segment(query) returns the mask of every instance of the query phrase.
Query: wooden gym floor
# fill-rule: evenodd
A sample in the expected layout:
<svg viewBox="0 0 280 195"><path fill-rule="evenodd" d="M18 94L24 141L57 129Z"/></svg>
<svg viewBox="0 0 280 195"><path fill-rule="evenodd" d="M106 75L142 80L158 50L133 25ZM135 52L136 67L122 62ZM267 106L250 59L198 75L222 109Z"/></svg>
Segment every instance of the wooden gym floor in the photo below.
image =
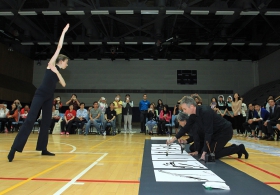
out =
<svg viewBox="0 0 280 195"><path fill-rule="evenodd" d="M51 194L65 194L69 195L73 194L124 195L137 195L139 188L139 179L141 172L142 160L144 144L144 139L150 139L151 136L139 133L133 134L121 134L114 136L109 136L91 135L87 136L81 135L50 135L48 149L52 152L56 153L56 157L50 156L41 156L40 152L34 151L36 144L38 134L31 134L25 148L23 153L16 153L14 161L10 164L7 159L7 155L16 133L11 134L0 134L0 195L5 194L10 194L15 195L22 194L26 195ZM223 158L222 161L280 191L280 157L248 148L250 155L248 160L242 159L233 160L229 158L237 158L237 154L231 157ZM234 141L244 141L267 146L271 146L280 149L280 142L273 142L254 140L242 137L234 137Z"/></svg>

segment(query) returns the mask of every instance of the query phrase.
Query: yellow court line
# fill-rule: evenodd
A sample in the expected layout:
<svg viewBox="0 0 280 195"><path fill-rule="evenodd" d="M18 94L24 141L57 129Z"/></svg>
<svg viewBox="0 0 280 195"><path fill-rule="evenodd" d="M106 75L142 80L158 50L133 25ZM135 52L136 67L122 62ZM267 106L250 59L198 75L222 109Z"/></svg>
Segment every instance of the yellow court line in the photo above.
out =
<svg viewBox="0 0 280 195"><path fill-rule="evenodd" d="M115 135L115 136L105 140L100 143L96 145L91 147L90 150L91 150L100 145L104 143L109 141L115 137L119 135Z"/></svg>
<svg viewBox="0 0 280 195"><path fill-rule="evenodd" d="M32 176L29 178L23 181L8 188L7 189L0 192L0 195L2 195L22 185L39 176L52 170L53 169L57 168L57 167L70 161L75 157L77 156L74 156L70 158L66 160L65 160L60 163L49 168L33 176Z"/></svg>

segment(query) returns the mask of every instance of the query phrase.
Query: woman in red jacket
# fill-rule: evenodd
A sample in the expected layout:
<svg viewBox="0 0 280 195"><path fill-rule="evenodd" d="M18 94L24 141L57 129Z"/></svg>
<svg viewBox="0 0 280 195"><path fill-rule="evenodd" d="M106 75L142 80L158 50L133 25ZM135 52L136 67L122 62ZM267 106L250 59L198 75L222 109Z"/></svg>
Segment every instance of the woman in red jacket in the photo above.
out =
<svg viewBox="0 0 280 195"><path fill-rule="evenodd" d="M171 122L170 121L170 120L172 116L171 113L171 111L169 111L168 105L165 104L163 107L163 108L160 113L158 125L158 134L162 134L162 135L166 133L166 129L165 125Z"/></svg>
<svg viewBox="0 0 280 195"><path fill-rule="evenodd" d="M61 134L64 134L65 128L65 124L66 126L66 135L69 135L69 133L71 129L73 123L76 116L76 112L77 111L73 110L73 105L69 105L69 111L68 109L65 113L64 119L61 123Z"/></svg>
<svg viewBox="0 0 280 195"><path fill-rule="evenodd" d="M7 114L7 124L8 122L7 128L8 132L10 131L12 122L18 122L18 113L19 115L18 111L17 106L14 102L11 106L12 108Z"/></svg>

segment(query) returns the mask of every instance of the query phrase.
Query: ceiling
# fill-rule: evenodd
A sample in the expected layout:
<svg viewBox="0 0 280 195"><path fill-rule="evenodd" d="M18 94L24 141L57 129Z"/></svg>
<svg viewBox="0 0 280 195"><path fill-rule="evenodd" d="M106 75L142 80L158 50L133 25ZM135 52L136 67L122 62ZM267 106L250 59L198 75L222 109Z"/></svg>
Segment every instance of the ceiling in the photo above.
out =
<svg viewBox="0 0 280 195"><path fill-rule="evenodd" d="M8 46L10 50L18 51L35 60L42 60L49 59L54 52L61 32L66 23L70 23L70 28L65 37L65 43L61 53L67 55L72 59L123 59L127 60L134 59L154 59L180 60L193 59L200 60L204 59L215 60L249 60L256 61L279 49L280 45L280 0L274 0L39 0L0 0L0 41Z"/></svg>

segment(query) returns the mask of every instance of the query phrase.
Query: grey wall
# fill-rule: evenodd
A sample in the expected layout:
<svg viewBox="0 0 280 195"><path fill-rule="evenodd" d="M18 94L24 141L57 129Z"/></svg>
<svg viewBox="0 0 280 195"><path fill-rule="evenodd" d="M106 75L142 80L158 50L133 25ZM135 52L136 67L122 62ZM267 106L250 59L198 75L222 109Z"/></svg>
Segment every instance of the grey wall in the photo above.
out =
<svg viewBox="0 0 280 195"><path fill-rule="evenodd" d="M118 89L157 89L180 90L233 90L241 94L258 85L258 69L256 63L239 61L163 61L114 61L108 60L94 61L96 60L80 61L74 60L69 62L69 67L61 72L67 83L66 89ZM197 70L197 75L198 81L197 85L177 85L176 75L178 69ZM185 94L166 94L148 94L148 100L156 102L159 98L171 106ZM105 96L111 102L117 93L97 94L79 93L77 98L84 102L88 105L102 96ZM34 68L33 83L37 88L42 80L42 78L48 61L42 61L42 66L37 66L34 61ZM212 96L217 97L219 94L200 94L203 99L203 103L208 104L209 100ZM138 103L142 97L142 93L131 94L133 100ZM71 93L66 93L62 94L54 94L61 96L64 103L70 98ZM57 86L58 89L63 87ZM126 94L121 94L122 97Z"/></svg>
<svg viewBox="0 0 280 195"><path fill-rule="evenodd" d="M264 84L275 80L279 79L279 74L280 66L279 68L280 54L280 50L277 50L277 51L267 56L259 61L259 80L260 84Z"/></svg>

